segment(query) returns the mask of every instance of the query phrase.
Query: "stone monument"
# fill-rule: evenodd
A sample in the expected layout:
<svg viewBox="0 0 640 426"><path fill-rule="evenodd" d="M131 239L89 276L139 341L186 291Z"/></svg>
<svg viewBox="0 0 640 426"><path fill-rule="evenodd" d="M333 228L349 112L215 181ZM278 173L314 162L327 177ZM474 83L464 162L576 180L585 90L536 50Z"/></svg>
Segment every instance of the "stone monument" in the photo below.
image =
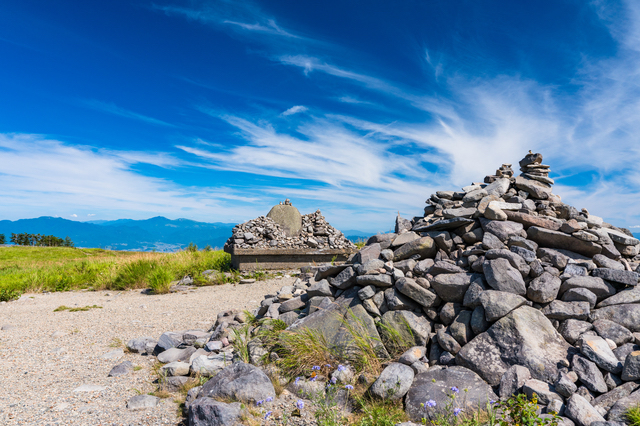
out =
<svg viewBox="0 0 640 426"><path fill-rule="evenodd" d="M302 227L302 216L296 207L292 205L289 199L286 199L283 204L282 202L271 209L267 215L267 217L273 220L282 227L282 229L288 237L293 237L298 236Z"/></svg>

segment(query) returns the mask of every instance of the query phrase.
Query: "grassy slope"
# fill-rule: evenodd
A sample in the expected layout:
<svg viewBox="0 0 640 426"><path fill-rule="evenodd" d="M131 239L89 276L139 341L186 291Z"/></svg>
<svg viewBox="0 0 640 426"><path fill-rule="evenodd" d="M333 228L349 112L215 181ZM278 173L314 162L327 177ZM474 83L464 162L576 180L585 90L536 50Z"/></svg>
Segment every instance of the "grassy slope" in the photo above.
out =
<svg viewBox="0 0 640 426"><path fill-rule="evenodd" d="M229 270L229 255L221 251L185 251L173 253L122 252L97 249L80 249L56 247L0 247L0 300L6 300L26 291L37 291L41 290L60 291L85 288L98 289L114 289L143 288L148 286L149 277L159 269L165 270L176 279L189 275L200 278L202 271L209 269Z"/></svg>

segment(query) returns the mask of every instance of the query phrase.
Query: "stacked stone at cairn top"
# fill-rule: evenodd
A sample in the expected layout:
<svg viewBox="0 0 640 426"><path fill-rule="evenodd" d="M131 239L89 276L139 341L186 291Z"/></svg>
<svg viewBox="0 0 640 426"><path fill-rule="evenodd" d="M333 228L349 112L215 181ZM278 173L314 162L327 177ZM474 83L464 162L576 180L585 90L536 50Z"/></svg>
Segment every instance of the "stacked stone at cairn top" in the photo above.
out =
<svg viewBox="0 0 640 426"><path fill-rule="evenodd" d="M542 182L546 184L552 185L554 184L554 180L548 177L550 166L541 164L542 162L542 155L538 153L534 154L530 151L519 163L521 172L521 176Z"/></svg>
<svg viewBox="0 0 640 426"><path fill-rule="evenodd" d="M496 170L496 174L492 176L490 175L485 177L484 182L487 183L493 183L496 179L501 178L509 178L513 177L514 173L513 169L511 168L512 164L504 163L500 168Z"/></svg>

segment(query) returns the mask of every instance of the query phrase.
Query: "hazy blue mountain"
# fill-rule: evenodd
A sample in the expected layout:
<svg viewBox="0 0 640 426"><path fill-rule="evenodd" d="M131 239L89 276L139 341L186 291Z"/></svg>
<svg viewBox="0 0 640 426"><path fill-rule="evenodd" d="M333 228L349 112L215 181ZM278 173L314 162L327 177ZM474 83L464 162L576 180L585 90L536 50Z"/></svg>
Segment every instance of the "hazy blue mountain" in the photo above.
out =
<svg viewBox="0 0 640 426"><path fill-rule="evenodd" d="M30 219L22 219L14 221L4 220L0 222L0 234L4 234L9 242L11 233L24 233L52 235L62 238L69 236L77 247L90 247L111 249L116 250L155 251L174 251L184 248L191 242L202 248L208 245L221 248L229 237L235 224L229 223L207 223L184 219L171 220L164 217L156 217L144 220L121 219L110 221L101 221L80 222L54 217L42 217ZM360 239L367 239L372 233L351 230L344 233L353 241Z"/></svg>
<svg viewBox="0 0 640 426"><path fill-rule="evenodd" d="M201 248L207 245L214 247L222 247L227 238L231 235L231 230L235 224L197 222L184 219L172 220L162 217L157 217L145 220L137 220L125 219L110 221L78 222L60 218L48 217L12 221L0 221L0 233L5 234L8 241L11 233L26 233L53 235L63 238L69 236L77 247L95 247L119 250L164 251L173 251L186 247L191 241Z"/></svg>

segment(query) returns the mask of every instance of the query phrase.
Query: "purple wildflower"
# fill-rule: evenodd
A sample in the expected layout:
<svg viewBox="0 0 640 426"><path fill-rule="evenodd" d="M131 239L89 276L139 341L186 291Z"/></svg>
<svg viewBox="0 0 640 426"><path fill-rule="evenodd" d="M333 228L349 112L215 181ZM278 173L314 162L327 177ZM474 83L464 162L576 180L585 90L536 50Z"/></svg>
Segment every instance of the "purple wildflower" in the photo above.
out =
<svg viewBox="0 0 640 426"><path fill-rule="evenodd" d="M337 378L335 377L336 376L332 377L330 381L332 383L330 384L335 384L337 382Z"/></svg>
<svg viewBox="0 0 640 426"><path fill-rule="evenodd" d="M319 366L314 366L313 365L312 370L319 370L322 368Z"/></svg>
<svg viewBox="0 0 640 426"><path fill-rule="evenodd" d="M459 393L459 389L455 386L451 387L451 389L454 393L458 394Z"/></svg>
<svg viewBox="0 0 640 426"><path fill-rule="evenodd" d="M273 397L269 397L264 401L269 402L273 401L274 398Z"/></svg>
<svg viewBox="0 0 640 426"><path fill-rule="evenodd" d="M296 403L296 407L300 410L302 410L304 406L304 402L302 400L298 400Z"/></svg>
<svg viewBox="0 0 640 426"><path fill-rule="evenodd" d="M314 382L316 379L315 375L313 378L312 376L309 380L309 381Z"/></svg>
<svg viewBox="0 0 640 426"><path fill-rule="evenodd" d="M456 416L458 416L462 411L462 409L460 408L456 408L453 410L453 414Z"/></svg>
<svg viewBox="0 0 640 426"><path fill-rule="evenodd" d="M432 400L428 400L425 405L429 407L431 407L431 408L436 406L436 401Z"/></svg>
<svg viewBox="0 0 640 426"><path fill-rule="evenodd" d="M264 400L259 400L256 402L256 406L257 404L258 406L264 403Z"/></svg>
<svg viewBox="0 0 640 426"><path fill-rule="evenodd" d="M338 365L337 370L337 371L341 372L345 370L346 368L342 365Z"/></svg>
<svg viewBox="0 0 640 426"><path fill-rule="evenodd" d="M272 413L272 411L269 411L265 414L264 419L267 419Z"/></svg>
<svg viewBox="0 0 640 426"><path fill-rule="evenodd" d="M345 385L345 389L349 390L353 390L354 388L353 386L348 384L349 385Z"/></svg>

